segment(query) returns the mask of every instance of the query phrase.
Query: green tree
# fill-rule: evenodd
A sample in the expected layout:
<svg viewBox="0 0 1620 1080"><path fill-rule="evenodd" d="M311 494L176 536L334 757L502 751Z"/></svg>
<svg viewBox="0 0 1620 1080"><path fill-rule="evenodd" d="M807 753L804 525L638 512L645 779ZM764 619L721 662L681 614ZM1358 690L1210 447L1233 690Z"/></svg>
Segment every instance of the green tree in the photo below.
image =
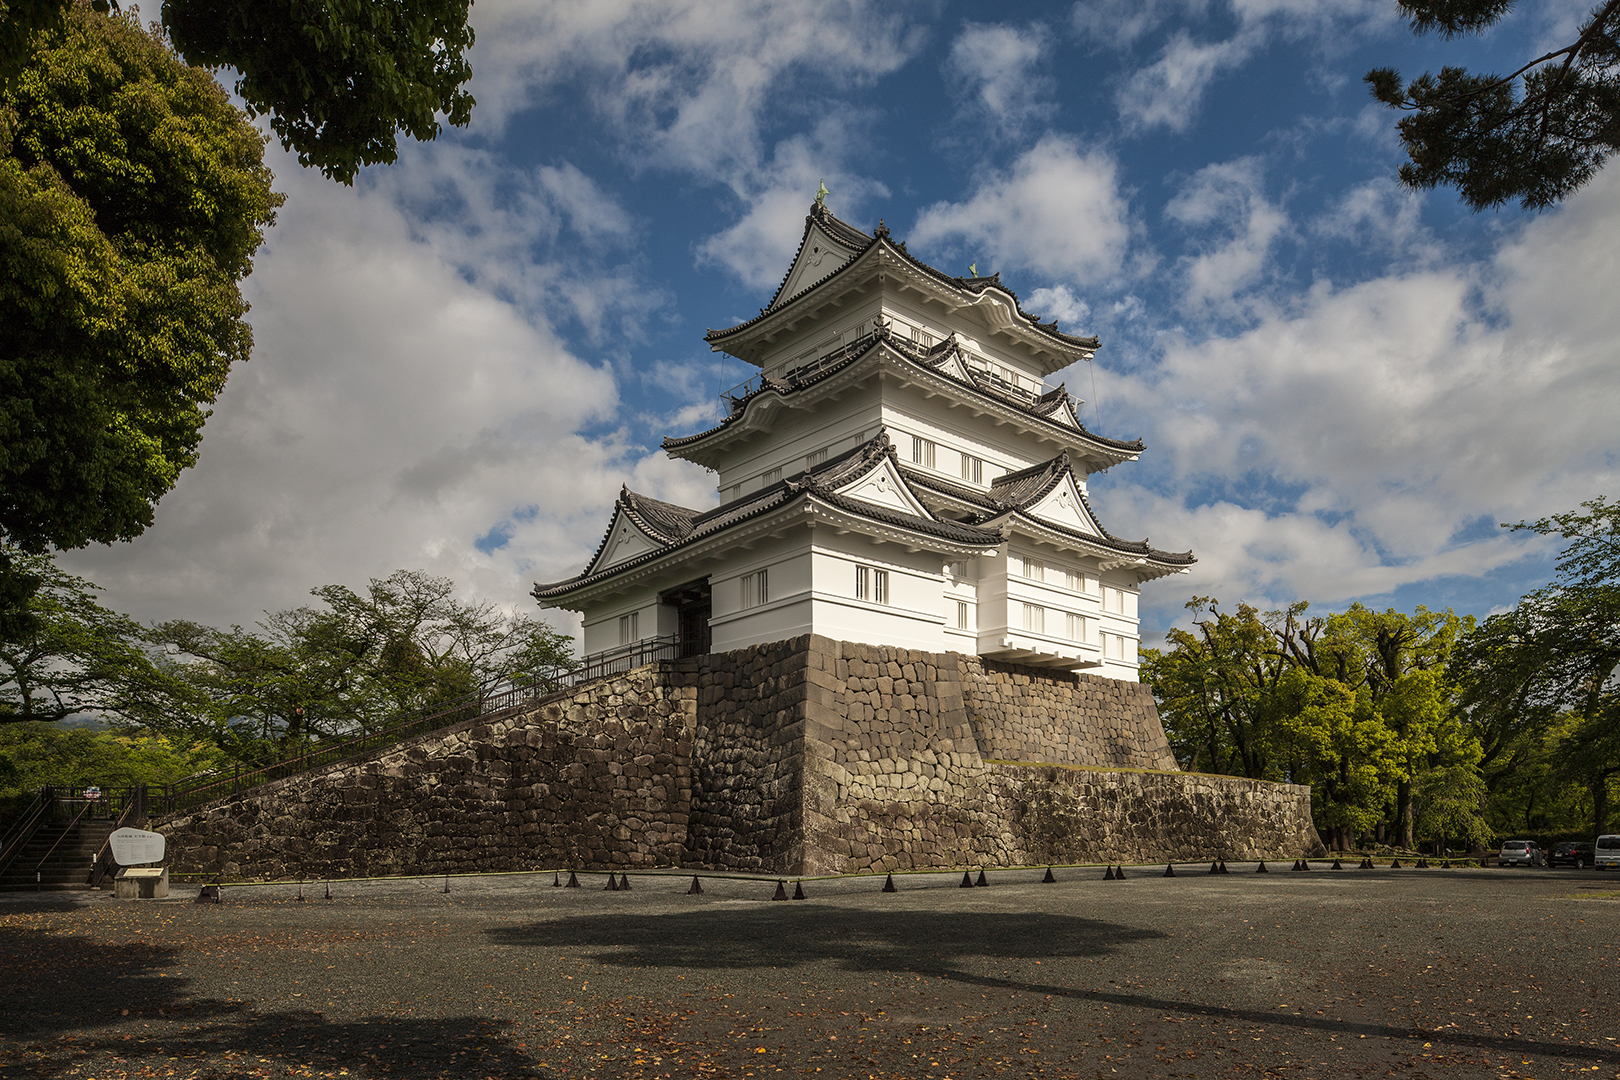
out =
<svg viewBox="0 0 1620 1080"><path fill-rule="evenodd" d="M472 73L465 56L475 37L467 23L471 0L168 0L162 6L163 26L186 63L206 69L231 68L238 75L234 88L252 116L267 115L283 146L296 152L302 165L317 167L328 177L350 184L360 166L395 161L399 132L427 142L440 134L439 115L456 127L468 124L474 100L463 88ZM55 30L74 16L72 0L0 0L0 82L7 81L26 65L39 33ZM116 0L97 0L100 13L119 6Z"/></svg>
<svg viewBox="0 0 1620 1080"><path fill-rule="evenodd" d="M263 139L206 73L186 66L132 17L111 18L74 6L56 27L34 35L29 62L0 98L0 345L0 543L33 553L131 539L152 523L153 504L195 460L204 421L232 363L247 358L252 338L238 286L280 201L262 160ZM27 582L12 579L4 591L15 601L27 593Z"/></svg>
<svg viewBox="0 0 1620 1080"><path fill-rule="evenodd" d="M1475 212L1516 199L1527 209L1541 209L1556 203L1588 181L1620 144L1620 0L1607 0L1590 11L1570 43L1530 60L1508 75L1477 74L1460 67L1444 67L1438 77L1428 72L1404 86L1395 68L1376 69L1365 76L1376 99L1406 114L1396 126L1410 160L1398 170L1403 182L1418 189L1452 185ZM1517 5L1517 0L1396 0L1416 34L1435 32L1447 37L1479 33L1495 25Z"/></svg>
<svg viewBox="0 0 1620 1080"><path fill-rule="evenodd" d="M45 785L80 787L95 783L103 787L173 783L194 774L223 766L228 760L214 744L206 740L189 743L161 734L139 731L110 731L89 727L30 722L0 726L0 799L31 792Z"/></svg>
<svg viewBox="0 0 1620 1080"><path fill-rule="evenodd" d="M173 716L189 707L190 690L155 664L145 651L145 632L137 623L100 605L94 598L95 585L57 569L50 556L16 556L20 569L42 583L29 599L30 633L0 643L0 726L23 722L51 722L88 714L123 725L162 729Z"/></svg>
<svg viewBox="0 0 1620 1080"><path fill-rule="evenodd" d="M571 638L528 616L508 613L489 603L457 600L452 581L420 571L399 571L384 579L373 579L364 594L336 584L311 590L324 603L270 614L252 631L237 627L221 630L186 621L163 622L149 632L150 641L171 650L166 670L189 685L204 705L189 717L193 734L210 732L246 761L300 742L371 731L398 714L486 690L500 679L569 663Z"/></svg>

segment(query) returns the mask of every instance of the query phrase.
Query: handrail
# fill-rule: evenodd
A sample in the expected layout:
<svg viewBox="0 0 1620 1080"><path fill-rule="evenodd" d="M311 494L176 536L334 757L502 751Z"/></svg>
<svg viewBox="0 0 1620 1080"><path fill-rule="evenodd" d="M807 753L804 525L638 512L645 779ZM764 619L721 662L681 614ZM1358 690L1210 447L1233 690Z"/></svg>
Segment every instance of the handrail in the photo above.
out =
<svg viewBox="0 0 1620 1080"><path fill-rule="evenodd" d="M84 815L89 812L95 804L87 801L84 806L57 838L45 855L36 866L36 886L39 873L61 842L73 829Z"/></svg>
<svg viewBox="0 0 1620 1080"><path fill-rule="evenodd" d="M51 787L42 787L29 805L0 841L0 875L5 872L22 851L47 813L54 798Z"/></svg>
<svg viewBox="0 0 1620 1080"><path fill-rule="evenodd" d="M108 871L117 865L116 861L112 858L110 849L111 833L127 826L132 816L144 823L147 788L145 784L135 786L122 812L114 822L112 829L93 858L89 881L92 888L98 888Z"/></svg>

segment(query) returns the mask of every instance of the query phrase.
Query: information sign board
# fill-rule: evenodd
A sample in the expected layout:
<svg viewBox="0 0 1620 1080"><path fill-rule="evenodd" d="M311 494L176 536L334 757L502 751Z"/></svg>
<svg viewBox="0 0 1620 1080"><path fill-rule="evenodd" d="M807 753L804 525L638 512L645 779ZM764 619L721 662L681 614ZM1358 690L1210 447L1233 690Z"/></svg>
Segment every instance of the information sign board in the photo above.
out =
<svg viewBox="0 0 1620 1080"><path fill-rule="evenodd" d="M113 832L109 837L113 858L119 865L127 867L160 862L165 855L165 837L158 833L131 828L122 828Z"/></svg>

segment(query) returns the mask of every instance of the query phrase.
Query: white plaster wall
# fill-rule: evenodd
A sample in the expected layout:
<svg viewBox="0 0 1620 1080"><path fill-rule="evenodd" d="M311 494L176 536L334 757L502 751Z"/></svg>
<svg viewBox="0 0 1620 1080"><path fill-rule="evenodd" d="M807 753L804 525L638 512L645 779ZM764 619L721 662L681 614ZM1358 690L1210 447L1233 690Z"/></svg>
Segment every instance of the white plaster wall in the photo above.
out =
<svg viewBox="0 0 1620 1080"><path fill-rule="evenodd" d="M588 655L620 646L618 621L621 616L633 612L639 613L638 630L640 638L649 638L665 632L660 629L660 608L666 607L658 602L657 587L651 585L638 587L610 598L599 604L588 606L584 613L581 652Z"/></svg>
<svg viewBox="0 0 1620 1080"><path fill-rule="evenodd" d="M738 550L724 563L716 564L710 578L712 600L711 633L713 651L722 651L793 637L812 632L810 531L796 528L782 537L763 540L749 551ZM742 608L742 575L767 569L768 601L749 608Z"/></svg>
<svg viewBox="0 0 1620 1080"><path fill-rule="evenodd" d="M768 438L760 438L732 448L717 470L717 486L723 503L737 497L732 488L740 483L743 496L766 487L761 477L769 470L780 467L785 477L801 472L807 467L807 454L826 448L829 459L864 443L874 436L882 420L876 384L870 383L835 402L824 402L816 411L784 410L778 414Z"/></svg>

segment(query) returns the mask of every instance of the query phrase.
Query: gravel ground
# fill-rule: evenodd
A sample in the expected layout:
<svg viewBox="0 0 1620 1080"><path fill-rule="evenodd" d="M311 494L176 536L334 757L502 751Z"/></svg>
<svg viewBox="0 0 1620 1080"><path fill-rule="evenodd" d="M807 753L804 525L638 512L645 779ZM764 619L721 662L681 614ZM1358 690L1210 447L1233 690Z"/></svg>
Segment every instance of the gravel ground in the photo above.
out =
<svg viewBox="0 0 1620 1080"><path fill-rule="evenodd" d="M1567 1073L1620 1079L1620 879L1591 871L1386 869L1257 874L1236 863L1225 877L1187 866L1171 881L1152 868L1106 883L1097 869L1057 870L1058 884L1039 884L1041 871L990 871L988 888L959 889L960 875L901 875L891 896L872 877L804 882L809 900L771 903L776 880L705 878L703 896L685 895L690 875L633 875L631 892L604 892L604 875L582 874L580 890L551 888L551 874L441 879L341 882L303 886L226 886L221 905L194 904L194 885L167 901L115 901L103 895L0 897L0 1077L128 1077L864 1077L1548 1076Z"/></svg>

